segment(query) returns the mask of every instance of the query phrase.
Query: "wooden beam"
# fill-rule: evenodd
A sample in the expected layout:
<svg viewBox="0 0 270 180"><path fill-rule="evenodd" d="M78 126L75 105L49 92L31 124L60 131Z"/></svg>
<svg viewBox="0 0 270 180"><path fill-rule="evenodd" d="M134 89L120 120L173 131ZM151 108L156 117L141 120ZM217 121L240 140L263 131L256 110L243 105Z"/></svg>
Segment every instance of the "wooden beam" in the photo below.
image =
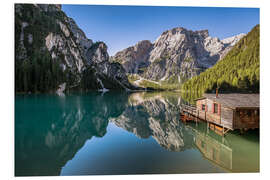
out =
<svg viewBox="0 0 270 180"><path fill-rule="evenodd" d="M230 129L227 129L224 133L224 135L228 132L229 132Z"/></svg>

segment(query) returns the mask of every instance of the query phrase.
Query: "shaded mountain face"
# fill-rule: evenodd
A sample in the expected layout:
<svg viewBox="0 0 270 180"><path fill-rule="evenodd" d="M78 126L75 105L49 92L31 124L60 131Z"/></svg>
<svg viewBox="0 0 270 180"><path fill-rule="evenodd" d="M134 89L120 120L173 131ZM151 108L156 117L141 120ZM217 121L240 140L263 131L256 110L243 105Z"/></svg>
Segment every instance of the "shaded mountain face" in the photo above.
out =
<svg viewBox="0 0 270 180"><path fill-rule="evenodd" d="M128 131L133 133L140 138L148 138L151 136L156 140L159 145L168 150L173 151L183 151L187 149L193 148L193 138L192 131L186 128L179 119L180 118L179 105L181 102L179 95L175 94L175 96L168 97L165 93L153 93L151 96L151 93L147 93L147 97L145 97L146 93L134 93L129 96L129 104L123 113L118 117L114 118L110 118L110 121L122 128Z"/></svg>
<svg viewBox="0 0 270 180"><path fill-rule="evenodd" d="M149 41L142 41L135 45L117 53L113 58L116 61L124 65L127 72L130 73L137 73L147 79L158 81L167 81L180 83L198 74L208 68L212 66L218 61L225 56L226 53L231 49L233 45L241 39L245 35L242 34L222 40L215 38L209 36L208 30L196 31L191 31L181 27L163 32L152 45ZM141 69L144 73L137 70L141 67L144 69ZM134 55L135 53L139 54L138 56Z"/></svg>
<svg viewBox="0 0 270 180"><path fill-rule="evenodd" d="M121 63L125 69L127 73L141 73L143 69L144 68L148 66L150 64L149 59L149 54L153 47L152 43L150 41L146 40L138 42L135 46L132 46L119 52L113 57L114 61Z"/></svg>
<svg viewBox="0 0 270 180"><path fill-rule="evenodd" d="M85 89L127 89L134 88L128 82L124 69L119 63L110 63L106 45L102 42L94 42L86 37L83 31L78 27L73 19L66 16L61 9L61 5L31 4L15 4L15 76L16 92L42 92L55 91L62 85L61 91L74 88Z"/></svg>
<svg viewBox="0 0 270 180"><path fill-rule="evenodd" d="M40 176L44 175L48 176L59 175L63 166L74 157L78 150L82 148L86 141L91 139L93 137L102 137L106 134L109 121L109 118L114 118L120 116L126 108L128 98L126 93L122 93L121 97L116 96L112 93L107 93L102 96L97 92L97 93L89 95L76 95L64 97L31 95L31 97L25 96L17 96L15 105L16 111L15 140L15 176ZM115 104L110 103L117 100L119 103ZM43 109L50 109L50 112L47 111Z"/></svg>

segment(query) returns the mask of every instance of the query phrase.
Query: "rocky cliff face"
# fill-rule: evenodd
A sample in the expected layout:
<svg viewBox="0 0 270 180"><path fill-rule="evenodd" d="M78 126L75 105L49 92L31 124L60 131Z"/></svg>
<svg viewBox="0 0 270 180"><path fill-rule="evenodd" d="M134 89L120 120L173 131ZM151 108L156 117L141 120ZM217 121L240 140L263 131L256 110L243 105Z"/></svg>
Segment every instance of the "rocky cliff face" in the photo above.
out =
<svg viewBox="0 0 270 180"><path fill-rule="evenodd" d="M136 74L141 72L141 68L145 68L146 67L150 64L149 59L149 54L152 49L153 46L151 42L147 40L146 40L138 42L135 46L132 46L121 51L117 53L116 54L113 58L114 58L114 60L122 64L126 71L126 72L131 73L136 73Z"/></svg>
<svg viewBox="0 0 270 180"><path fill-rule="evenodd" d="M114 56L114 59L127 66L125 69L130 73L138 73L138 67L146 67L142 76L147 79L158 81L163 81L176 82L180 83L198 74L208 68L212 66L226 54L232 47L236 43L245 35L242 34L222 40L215 38L209 36L208 30L192 31L179 27L163 32L152 45L149 41L147 45L141 46L146 50L144 51L140 50L139 56L133 56L134 50L138 48L141 42L134 46L119 52Z"/></svg>
<svg viewBox="0 0 270 180"><path fill-rule="evenodd" d="M98 89L102 90L109 89L129 89L134 87L128 83L125 71L121 65L116 63L110 63L106 45L102 42L94 42L86 37L83 31L78 27L73 19L66 16L61 9L61 5L31 4L15 4L15 58L16 70L15 74L16 92L40 92L55 91L61 85L65 83L67 89L75 88L84 89Z"/></svg>

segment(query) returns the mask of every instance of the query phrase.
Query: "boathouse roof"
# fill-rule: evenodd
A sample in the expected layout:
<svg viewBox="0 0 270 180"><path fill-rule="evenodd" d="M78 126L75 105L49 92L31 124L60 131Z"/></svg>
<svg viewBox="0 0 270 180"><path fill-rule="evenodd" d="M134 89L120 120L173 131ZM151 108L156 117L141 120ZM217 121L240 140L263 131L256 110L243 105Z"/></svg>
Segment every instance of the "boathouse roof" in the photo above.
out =
<svg viewBox="0 0 270 180"><path fill-rule="evenodd" d="M260 98L259 94L246 94L234 93L230 93L228 94L218 94L218 96L216 99L216 94L204 94L204 98L205 98L216 101L217 102L226 106L234 109L237 108L244 108L251 107L255 108L260 107ZM197 100L199 100L198 98Z"/></svg>

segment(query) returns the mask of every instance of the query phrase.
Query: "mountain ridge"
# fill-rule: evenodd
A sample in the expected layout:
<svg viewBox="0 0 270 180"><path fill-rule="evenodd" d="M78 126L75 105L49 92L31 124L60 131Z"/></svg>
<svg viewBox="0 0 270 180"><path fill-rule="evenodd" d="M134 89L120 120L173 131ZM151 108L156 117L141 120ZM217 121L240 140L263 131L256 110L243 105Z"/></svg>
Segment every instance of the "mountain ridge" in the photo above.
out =
<svg viewBox="0 0 270 180"><path fill-rule="evenodd" d="M110 89L133 90L138 90L144 88L152 88L158 90L165 89L170 90L179 89L182 84L213 66L227 55L236 44L247 35L242 33L237 35L220 40L219 38L209 36L209 30L202 30L194 31L179 27L164 31L155 41L143 40L136 43L136 44L116 53L115 56L109 57L107 50L107 45L103 42L94 42L86 37L85 33L79 28L74 20L66 15L61 9L61 5L33 4L15 4L15 92L56 92L61 94L66 91L79 90L96 90L105 92Z"/></svg>
<svg viewBox="0 0 270 180"><path fill-rule="evenodd" d="M231 49L235 43L246 35L242 33L222 40L209 36L208 30L191 31L181 27L177 27L172 29L165 31L153 42L146 40L140 41L136 44L116 53L111 59L120 63L124 66L127 73L133 74L137 74L146 79L157 81L166 81L176 83L182 83L194 76L199 74L212 66L226 55ZM132 56L134 49L141 45L146 51L139 50L140 56Z"/></svg>

